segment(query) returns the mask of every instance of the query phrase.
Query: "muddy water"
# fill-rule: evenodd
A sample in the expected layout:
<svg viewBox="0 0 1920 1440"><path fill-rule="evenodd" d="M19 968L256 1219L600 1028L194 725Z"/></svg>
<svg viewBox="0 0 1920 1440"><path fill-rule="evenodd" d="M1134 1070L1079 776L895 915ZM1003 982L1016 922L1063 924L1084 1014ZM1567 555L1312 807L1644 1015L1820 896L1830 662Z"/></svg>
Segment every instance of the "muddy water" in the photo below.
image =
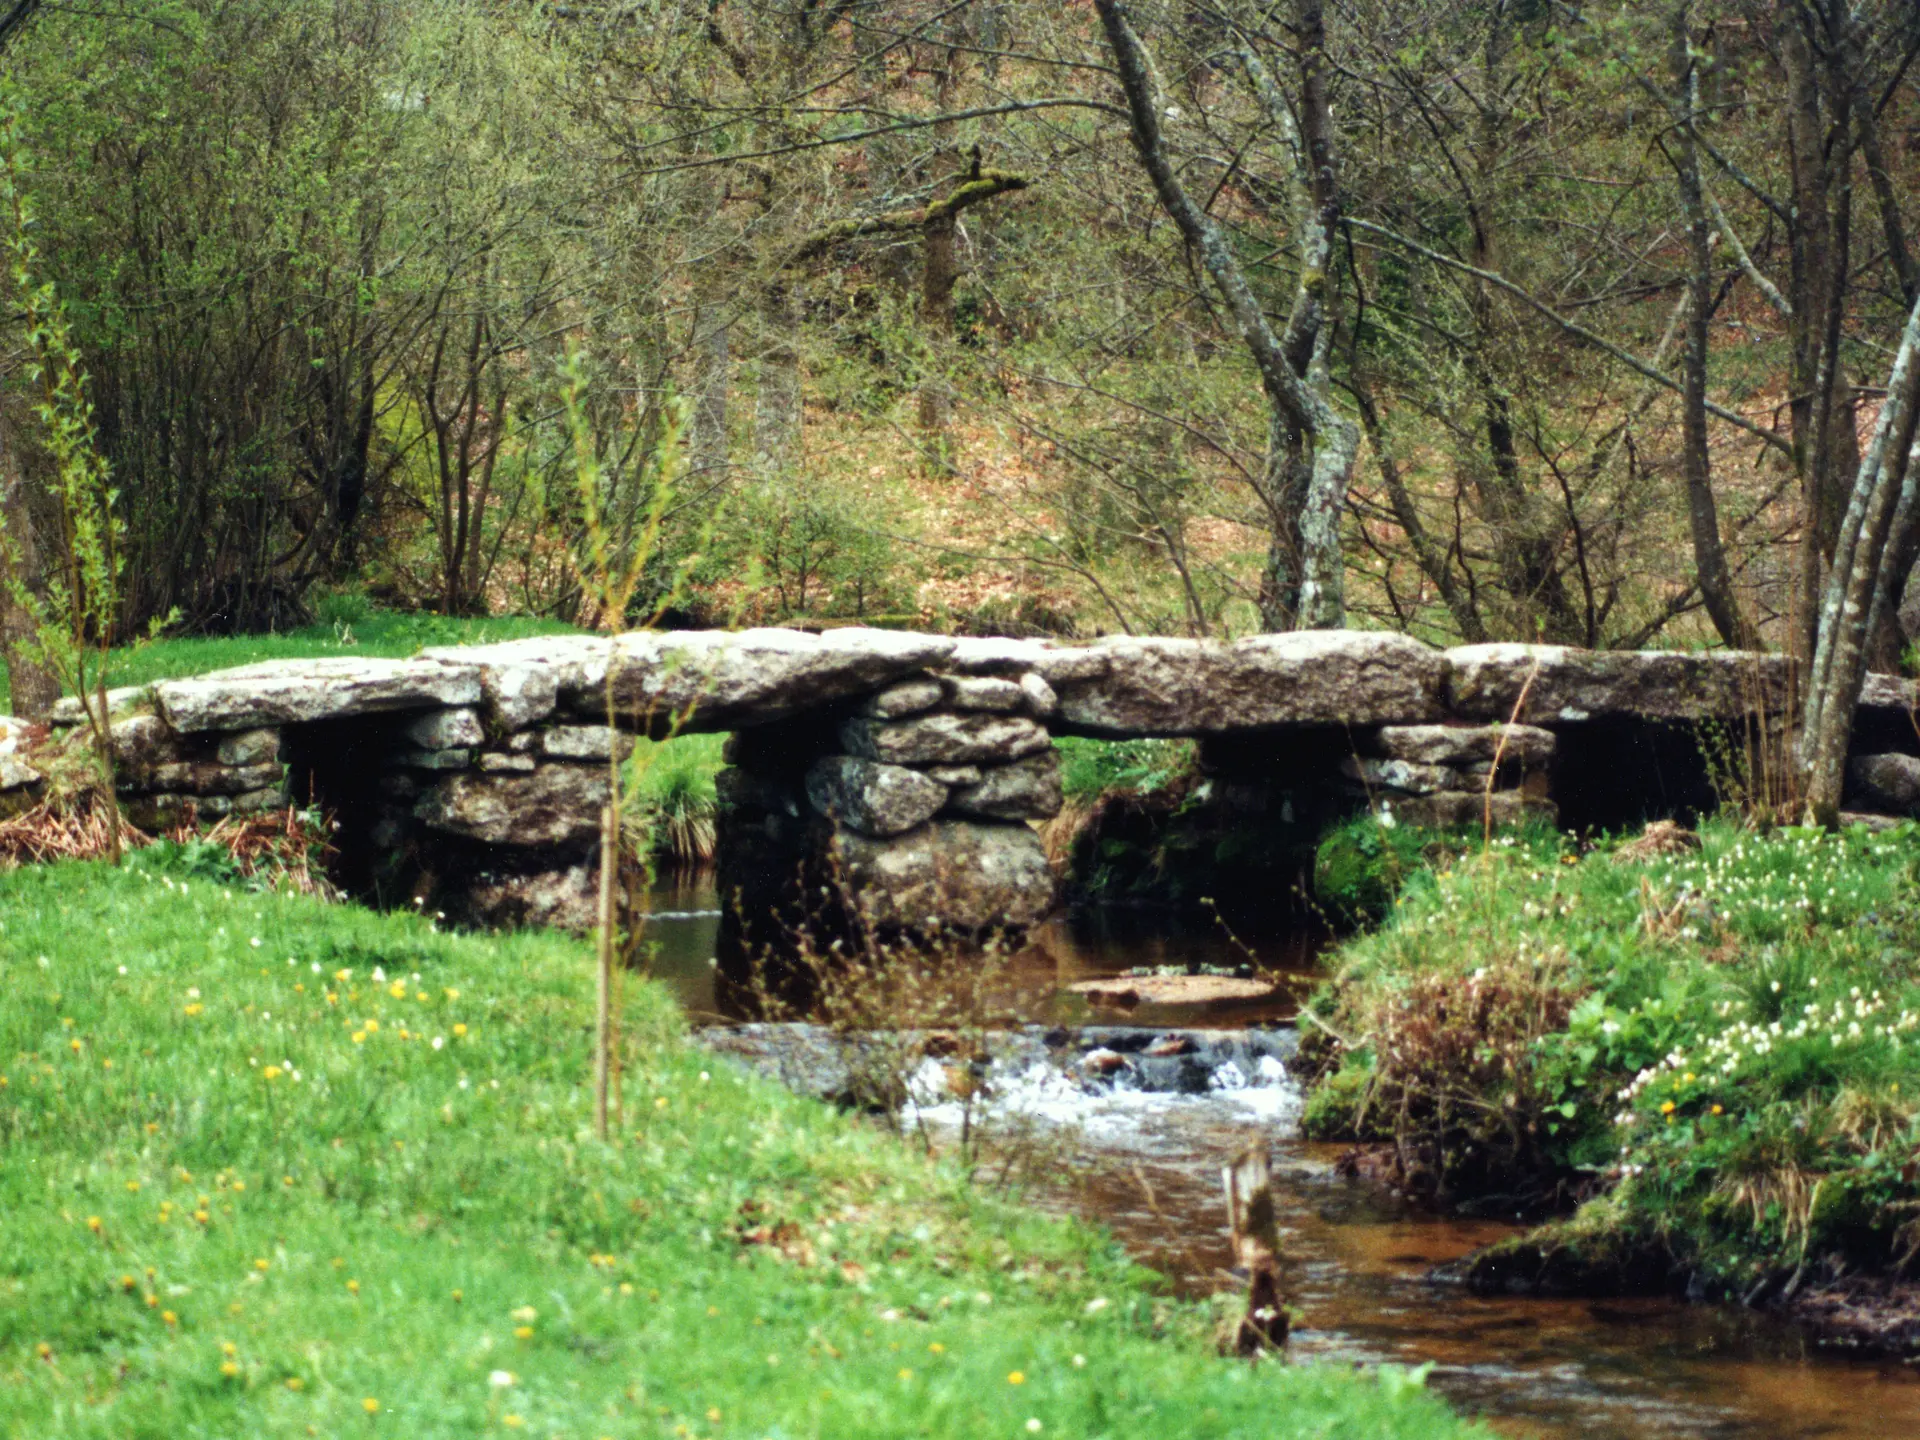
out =
<svg viewBox="0 0 1920 1440"><path fill-rule="evenodd" d="M1219 1162L1259 1134L1272 1144L1292 1302L1303 1317L1290 1346L1294 1356L1343 1363L1433 1364L1428 1383L1466 1413L1481 1415L1505 1435L1593 1440L1887 1440L1920 1435L1920 1376L1901 1368L1816 1354L1791 1329L1727 1309L1651 1300L1577 1301L1476 1297L1426 1280L1430 1268L1511 1233L1500 1222L1447 1220L1424 1215L1332 1173L1339 1148L1304 1143L1294 1127L1299 1097L1288 1092L1196 1098L1117 1096L1065 1117L1080 1164L1079 1178L1055 1203L1106 1225L1137 1255L1189 1294L1219 1289L1229 1254L1218 1186ZM1279 1020L1291 1011L1289 993L1253 1006L1097 1012L1063 990L1073 980L1194 961L1231 968L1246 952L1214 928L1156 929L1123 919L1052 926L1015 965L1017 998L1032 1019L1216 1026ZM712 958L718 911L710 888L681 880L655 894L655 967L696 1017L716 1019ZM1312 974L1313 944L1297 939L1286 945L1255 943L1261 960L1302 979Z"/></svg>

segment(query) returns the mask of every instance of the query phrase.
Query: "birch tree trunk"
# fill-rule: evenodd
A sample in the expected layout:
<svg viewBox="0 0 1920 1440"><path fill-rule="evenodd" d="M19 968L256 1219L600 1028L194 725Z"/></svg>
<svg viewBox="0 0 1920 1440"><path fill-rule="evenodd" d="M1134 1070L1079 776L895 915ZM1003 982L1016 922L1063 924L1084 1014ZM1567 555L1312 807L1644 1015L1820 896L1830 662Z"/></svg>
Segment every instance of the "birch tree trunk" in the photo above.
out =
<svg viewBox="0 0 1920 1440"><path fill-rule="evenodd" d="M1920 303L1909 316L1887 383L1887 393L1873 437L1858 467L1845 515L1842 519L1818 617L1800 741L1807 816L1811 823L1834 827L1843 795L1848 745L1865 672L1866 644L1875 606L1886 604L1884 579L1889 539L1897 510L1913 508L1916 473L1910 463L1916 419L1920 414Z"/></svg>
<svg viewBox="0 0 1920 1440"><path fill-rule="evenodd" d="M1095 0L1127 103L1132 144L1162 204L1222 297L1258 371L1271 410L1269 453L1262 486L1274 529L1260 611L1267 629L1339 627L1345 619L1340 522L1359 443L1359 428L1332 406L1327 365L1329 261L1339 215L1325 78L1324 23L1322 0L1296 0L1295 21L1301 82L1300 124L1292 124L1291 110L1250 46L1241 46L1241 60L1267 112L1293 145L1302 266L1284 338L1275 332L1231 247L1212 217L1191 198L1175 171L1165 141L1150 59L1119 0Z"/></svg>

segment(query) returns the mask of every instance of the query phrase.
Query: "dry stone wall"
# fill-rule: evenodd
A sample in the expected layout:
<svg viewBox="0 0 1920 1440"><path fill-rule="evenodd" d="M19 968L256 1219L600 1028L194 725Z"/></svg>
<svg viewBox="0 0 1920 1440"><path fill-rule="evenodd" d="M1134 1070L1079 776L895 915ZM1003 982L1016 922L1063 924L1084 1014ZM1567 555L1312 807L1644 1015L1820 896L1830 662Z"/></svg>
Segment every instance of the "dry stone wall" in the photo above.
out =
<svg viewBox="0 0 1920 1440"><path fill-rule="evenodd" d="M487 922L588 924L597 816L608 795L608 764L642 735L716 729L736 733L721 782L723 880L764 923L805 910L823 885L851 897L848 923L883 927L1028 925L1050 906L1055 885L1034 827L1062 804L1053 735L1202 738L1221 787L1257 814L1260 787L1305 770L1328 806L1372 805L1418 824L1538 815L1594 824L1597 794L1671 806L1698 801L1700 734L1707 728L1776 732L1794 686L1788 661L1750 654L1592 653L1551 646L1479 645L1443 651L1385 632L1309 632L1228 642L1121 636L1086 644L946 637L852 628L818 634L772 629L550 637L427 651L414 658L274 662L111 693L119 786L134 822L155 829L316 801L342 817L342 853L364 888ZM1920 815L1920 758L1913 682L1874 675L1867 686L1853 771L1858 804L1884 815ZM46 732L0 719L0 812L32 801L45 785L36 758ZM55 736L84 717L69 700L55 714Z"/></svg>

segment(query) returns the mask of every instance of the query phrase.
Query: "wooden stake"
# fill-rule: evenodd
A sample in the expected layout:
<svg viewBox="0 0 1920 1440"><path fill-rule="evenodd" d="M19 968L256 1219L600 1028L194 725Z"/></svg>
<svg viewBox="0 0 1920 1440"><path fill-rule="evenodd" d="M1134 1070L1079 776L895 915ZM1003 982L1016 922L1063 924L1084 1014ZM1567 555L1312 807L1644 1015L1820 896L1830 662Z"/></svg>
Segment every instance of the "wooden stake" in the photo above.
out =
<svg viewBox="0 0 1920 1440"><path fill-rule="evenodd" d="M1234 1349L1244 1357L1285 1346L1290 1322L1281 1300L1278 1280L1279 1250L1276 1213L1271 1187L1269 1154L1264 1142L1257 1142L1222 1170L1236 1265L1249 1273L1248 1309L1238 1328Z"/></svg>
<svg viewBox="0 0 1920 1440"><path fill-rule="evenodd" d="M608 805L602 809L597 958L595 1077L595 1123L597 1136L604 1142L608 1137L608 1114L612 1012L611 994L615 943L615 879L618 862L618 839L614 806Z"/></svg>

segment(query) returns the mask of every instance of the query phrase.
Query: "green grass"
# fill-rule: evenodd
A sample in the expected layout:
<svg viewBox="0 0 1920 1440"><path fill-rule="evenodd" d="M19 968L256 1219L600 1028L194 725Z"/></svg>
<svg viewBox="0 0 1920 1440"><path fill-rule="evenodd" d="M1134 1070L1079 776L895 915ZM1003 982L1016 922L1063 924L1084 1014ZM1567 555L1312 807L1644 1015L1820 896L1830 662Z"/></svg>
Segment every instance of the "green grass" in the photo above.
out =
<svg viewBox="0 0 1920 1440"><path fill-rule="evenodd" d="M717 800L715 777L724 764L722 753L728 736L719 732L680 735L658 743L641 738L624 770L624 782L635 823L645 831L652 850L681 864L702 864L715 859Z"/></svg>
<svg viewBox="0 0 1920 1440"><path fill-rule="evenodd" d="M1070 799L1091 800L1111 791L1150 794L1166 789L1193 770L1197 751L1192 741L1155 739L1108 741L1077 737L1059 737L1054 742L1060 760L1063 794Z"/></svg>
<svg viewBox="0 0 1920 1440"><path fill-rule="evenodd" d="M1155 1296L1146 1277L1099 1234L985 1197L868 1125L795 1097L691 1047L664 992L635 982L624 1007L626 1114L611 1145L590 1131L588 952L561 936L466 937L436 933L424 920L249 891L195 874L158 849L121 871L71 864L0 875L0 1146L0 1433L15 1437L346 1436L1026 1436L1246 1436L1447 1437L1474 1433L1402 1375L1223 1362L1205 1344L1206 1312Z"/></svg>
<svg viewBox="0 0 1920 1440"><path fill-rule="evenodd" d="M573 633L575 628L562 622L536 617L510 616L463 618L372 611L349 625L320 624L281 634L170 638L110 652L109 685L117 687L143 684L263 661L349 655L406 657L426 646L485 643L533 635ZM0 664L0 713L7 713L11 687L4 664Z"/></svg>
<svg viewBox="0 0 1920 1440"><path fill-rule="evenodd" d="M1763 835L1721 821L1702 827L1700 850L1623 863L1605 849L1580 855L1561 836L1525 832L1410 878L1380 929L1349 944L1336 959L1339 980L1315 1005L1347 1044L1310 1103L1309 1124L1323 1133L1378 1133L1388 1115L1404 1141L1435 1146L1462 1193L1523 1190L1529 1181L1584 1177L1610 1192L1594 1215L1738 1293L1807 1264L1812 1273L1893 1270L1919 1232L1920 1182L1910 1163L1920 1140L1920 830L1908 824L1880 836L1787 829Z"/></svg>

